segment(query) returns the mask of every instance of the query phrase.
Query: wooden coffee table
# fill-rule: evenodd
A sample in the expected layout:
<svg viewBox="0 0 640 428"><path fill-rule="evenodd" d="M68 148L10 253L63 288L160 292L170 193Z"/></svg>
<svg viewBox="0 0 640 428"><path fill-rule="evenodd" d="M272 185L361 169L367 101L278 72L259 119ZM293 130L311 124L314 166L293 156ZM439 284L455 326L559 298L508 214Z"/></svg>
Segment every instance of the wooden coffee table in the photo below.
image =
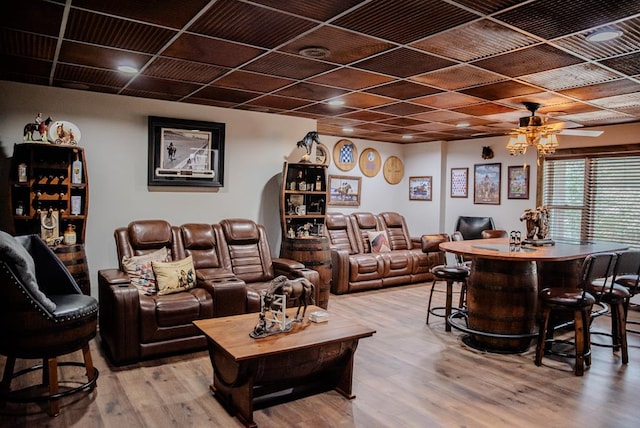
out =
<svg viewBox="0 0 640 428"><path fill-rule="evenodd" d="M349 399L356 398L352 393L352 377L355 352L360 338L372 336L376 331L331 312L328 321L323 323L314 323L305 319L303 323L294 323L292 331L254 340L249 335L258 321L258 313L248 314L194 321L195 325L206 335L213 369L213 382L211 389L216 397L231 415L237 416L246 427L256 427L253 418L254 404L261 404L259 399L277 396L282 400L282 395L275 394L283 391L298 392L312 386L314 393L334 389ZM311 305L307 311L307 317L310 312L322 309ZM296 310L289 310L292 317Z"/></svg>

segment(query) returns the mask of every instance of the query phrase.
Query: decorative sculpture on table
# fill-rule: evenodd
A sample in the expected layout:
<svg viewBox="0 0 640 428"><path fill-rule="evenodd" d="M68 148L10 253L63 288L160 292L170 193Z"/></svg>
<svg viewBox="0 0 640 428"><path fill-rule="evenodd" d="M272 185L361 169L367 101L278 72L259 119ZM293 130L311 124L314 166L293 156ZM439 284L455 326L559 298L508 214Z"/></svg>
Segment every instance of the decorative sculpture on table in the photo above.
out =
<svg viewBox="0 0 640 428"><path fill-rule="evenodd" d="M549 231L549 209L545 206L539 206L534 210L530 209L526 209L520 218L520 221L526 221L527 234L526 232L527 239L523 240L523 244L542 245L554 245L554 241L548 237Z"/></svg>
<svg viewBox="0 0 640 428"><path fill-rule="evenodd" d="M269 288L261 294L261 310L259 316L259 320L257 324L249 335L253 338L260 338L279 333L291 331L293 322L302 322L306 313L308 304L314 305L314 285L305 278L299 278L291 280L284 275L280 275L271 281ZM286 309L287 298L297 299L298 305L296 314L293 320L287 320ZM304 306L301 319L298 318L303 304ZM271 314L271 318L267 318L267 313Z"/></svg>
<svg viewBox="0 0 640 428"><path fill-rule="evenodd" d="M302 157L301 162L310 162L313 143L320 144L318 133L317 131L309 131L303 139L297 142L296 147L301 148L305 148L307 153Z"/></svg>

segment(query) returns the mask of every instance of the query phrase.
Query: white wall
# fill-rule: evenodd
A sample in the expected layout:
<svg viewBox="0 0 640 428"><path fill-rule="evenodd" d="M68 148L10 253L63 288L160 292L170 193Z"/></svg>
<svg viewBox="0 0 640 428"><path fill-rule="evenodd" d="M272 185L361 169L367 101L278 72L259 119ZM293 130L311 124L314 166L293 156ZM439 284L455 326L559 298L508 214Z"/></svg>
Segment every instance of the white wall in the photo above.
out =
<svg viewBox="0 0 640 428"><path fill-rule="evenodd" d="M161 218L177 225L188 222L217 222L222 219L236 217L250 218L266 226L273 254L279 252L280 236L278 185L284 160L295 148L295 143L309 131L316 129L316 122L310 119L245 111L22 84L0 81L0 146L9 157L13 151L13 144L22 140L22 128L39 112L56 120L68 120L77 125L82 133L81 146L85 149L90 190L90 202L86 240L86 248L92 280L93 295L97 295L97 270L117 266L113 230L135 219ZM396 210L405 216L411 234L416 237L424 233L451 232L458 215L492 215L498 228L525 230L518 218L525 209L535 207L535 157L530 152L525 159L531 167L530 200L508 200L506 190L507 165L522 165L523 157L510 157L504 148L507 137L414 144L394 144L352 139L360 152L369 147L376 149L384 162L389 156L397 156L404 161L404 175L400 183L392 185L385 181L382 170L374 177L365 177L357 166L350 171L340 171L332 160L328 174L362 176L361 206L357 207L329 207L329 211L349 213L357 211L379 212ZM188 189L168 192L150 192L147 187L147 153L148 149L147 118L151 115L226 123L225 170L224 187L218 191L199 192ZM473 164L502 163L501 205L473 205ZM639 143L640 123L603 127L605 133L598 138L561 137L561 147ZM433 176L433 201L409 201L408 184L409 176ZM452 167L469 167L469 197L465 199L450 198L450 171ZM328 147L333 158L333 146L340 138L320 135L321 142ZM493 147L496 156L490 160L481 159L482 145Z"/></svg>

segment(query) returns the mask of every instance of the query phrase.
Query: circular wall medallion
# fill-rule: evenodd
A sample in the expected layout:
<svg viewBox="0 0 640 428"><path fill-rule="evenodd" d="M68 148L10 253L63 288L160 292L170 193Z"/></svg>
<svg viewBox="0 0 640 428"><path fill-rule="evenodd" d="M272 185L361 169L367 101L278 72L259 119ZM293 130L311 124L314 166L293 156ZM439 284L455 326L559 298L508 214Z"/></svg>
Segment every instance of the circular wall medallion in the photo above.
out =
<svg viewBox="0 0 640 428"><path fill-rule="evenodd" d="M395 156L391 156L385 160L383 172L385 178L388 183L393 184L398 184L402 180L404 172L404 168L403 163L401 159Z"/></svg>
<svg viewBox="0 0 640 428"><path fill-rule="evenodd" d="M349 140L345 139L341 139L335 144L333 152L333 159L335 164L340 170L345 171L349 171L355 167L358 157L357 149L354 143Z"/></svg>
<svg viewBox="0 0 640 428"><path fill-rule="evenodd" d="M330 164L331 158L330 153L328 149L325 145L321 143L317 143L316 146L316 154L315 163L324 165L328 166Z"/></svg>
<svg viewBox="0 0 640 428"><path fill-rule="evenodd" d="M370 148L366 148L361 154L359 160L359 165L361 170L364 175L368 177L372 177L376 176L379 171L381 167L381 159L379 154L376 149Z"/></svg>

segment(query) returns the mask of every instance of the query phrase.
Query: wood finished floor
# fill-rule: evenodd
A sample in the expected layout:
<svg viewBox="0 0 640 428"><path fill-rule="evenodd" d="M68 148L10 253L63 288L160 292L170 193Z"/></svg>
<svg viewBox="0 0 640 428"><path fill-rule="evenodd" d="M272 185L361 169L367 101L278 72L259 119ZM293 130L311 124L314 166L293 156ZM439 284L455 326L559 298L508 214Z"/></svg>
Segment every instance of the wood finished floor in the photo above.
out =
<svg viewBox="0 0 640 428"><path fill-rule="evenodd" d="M516 355L487 354L469 349L461 342L461 332L444 333L444 319L432 317L430 326L424 325L428 285L416 285L341 296L331 296L329 310L352 318L377 330L373 337L361 340L356 354L354 378L355 400L348 400L332 391L255 411L254 418L259 427L339 427L343 428L400 427L630 427L637 426L640 413L640 335L629 333L629 366L620 365L620 355L614 355L610 348L594 347L592 365L581 378L572 374L572 361L546 359L542 368L533 364L533 347L525 353ZM212 376L212 368L206 352L164 358L119 368L108 365L97 343L92 341L93 360L100 373L97 389L93 393L62 399L61 415L50 419L40 406L9 404L0 411L0 426L101 427L242 427L239 421L228 414L208 391ZM593 326L606 332L610 318L601 316ZM628 319L640 320L640 312L632 309ZM435 293L436 305L443 303L443 293ZM2 356L0 363L2 369L5 361Z"/></svg>

